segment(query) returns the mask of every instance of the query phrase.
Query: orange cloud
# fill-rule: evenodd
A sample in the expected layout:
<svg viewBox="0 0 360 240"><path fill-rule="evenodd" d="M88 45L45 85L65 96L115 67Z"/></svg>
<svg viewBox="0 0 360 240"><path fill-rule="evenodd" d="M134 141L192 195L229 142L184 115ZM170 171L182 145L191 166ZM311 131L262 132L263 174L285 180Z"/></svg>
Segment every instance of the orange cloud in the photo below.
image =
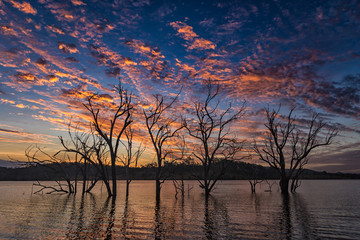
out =
<svg viewBox="0 0 360 240"><path fill-rule="evenodd" d="M61 34L59 35L64 35L65 34L63 30L57 27L49 25L48 27L47 25L47 29L54 33Z"/></svg>
<svg viewBox="0 0 360 240"><path fill-rule="evenodd" d="M24 108L29 108L29 106L21 104L16 104L15 107L23 109Z"/></svg>
<svg viewBox="0 0 360 240"><path fill-rule="evenodd" d="M71 0L72 4L76 6L78 6L87 5L85 3L80 0Z"/></svg>
<svg viewBox="0 0 360 240"><path fill-rule="evenodd" d="M194 32L192 27L182 22L178 21L176 22L171 22L170 24L173 28L177 30L177 35L181 36L184 39L188 42L187 47L188 50L195 50L193 49L202 50L213 49L213 50L217 47L215 46L217 45L210 41L203 38L199 38L199 36Z"/></svg>
<svg viewBox="0 0 360 240"><path fill-rule="evenodd" d="M132 61L131 59L127 57L126 59L125 57L123 61L124 65L129 66L133 65L133 66L137 65L137 62Z"/></svg>
<svg viewBox="0 0 360 240"><path fill-rule="evenodd" d="M21 11L25 13L30 14L36 15L37 11L37 10L33 8L30 4L31 3L26 2L20 3L12 0L10 1L13 5L13 7L14 7Z"/></svg>
<svg viewBox="0 0 360 240"><path fill-rule="evenodd" d="M59 123L64 124L65 120L61 118L47 117L46 117L42 115L32 115L33 118L39 120L47 121L47 122L59 124Z"/></svg>
<svg viewBox="0 0 360 240"><path fill-rule="evenodd" d="M171 22L170 25L177 30L178 34L179 35L186 40L190 41L199 36L193 31L193 27L190 26L180 21L175 21L177 22Z"/></svg>
<svg viewBox="0 0 360 240"><path fill-rule="evenodd" d="M3 25L1 26L0 27L0 32L5 35L16 36L18 36L18 34L11 26Z"/></svg>
<svg viewBox="0 0 360 240"><path fill-rule="evenodd" d="M11 104L15 104L15 102L11 100L5 99L0 99L0 103L6 103Z"/></svg>
<svg viewBox="0 0 360 240"><path fill-rule="evenodd" d="M16 78L21 81L34 81L36 78L36 76L31 73L19 73L15 74Z"/></svg>
<svg viewBox="0 0 360 240"><path fill-rule="evenodd" d="M216 45L210 41L207 40L202 38L197 38L189 45L188 49L197 49L201 50L210 49L215 49Z"/></svg>
<svg viewBox="0 0 360 240"><path fill-rule="evenodd" d="M124 43L133 48L136 53L139 53L143 55L148 56L151 58L156 59L164 58L164 55L161 54L160 50L156 49L153 48L141 41L136 39L132 39L132 40L127 41Z"/></svg>
<svg viewBox="0 0 360 240"><path fill-rule="evenodd" d="M59 21L69 21L74 20L75 17L71 14L72 13L68 11L63 9L51 9L50 11L52 12Z"/></svg>
<svg viewBox="0 0 360 240"><path fill-rule="evenodd" d="M68 44L61 42L58 43L58 48L64 52L65 53L69 53L71 54L79 52L78 49L77 49L75 44Z"/></svg>
<svg viewBox="0 0 360 240"><path fill-rule="evenodd" d="M46 76L49 82L58 82L59 80L59 78L54 75L49 75L47 76Z"/></svg>

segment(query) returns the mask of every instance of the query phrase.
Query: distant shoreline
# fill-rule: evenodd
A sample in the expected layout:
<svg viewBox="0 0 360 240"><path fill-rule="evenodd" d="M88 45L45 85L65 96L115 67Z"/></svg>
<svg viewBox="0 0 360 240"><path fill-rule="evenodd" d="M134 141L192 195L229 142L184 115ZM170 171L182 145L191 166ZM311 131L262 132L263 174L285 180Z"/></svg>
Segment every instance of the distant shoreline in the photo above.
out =
<svg viewBox="0 0 360 240"><path fill-rule="evenodd" d="M26 167L14 168L0 167L0 181L53 181L63 179L60 171L57 171L46 166L24 166ZM249 180L253 179L266 180L278 180L279 178L276 171L274 169L257 165L240 162L232 162L233 166L229 167L227 173L219 180ZM197 165L168 164L166 167L167 173L164 179L169 180L183 179L186 180L196 180L195 176L199 176L201 173L201 167ZM319 180L360 179L360 174L350 173L329 173L325 171L316 171L305 169L300 178L304 180ZM136 168L130 168L131 179L136 180L155 180L155 167L150 165ZM69 175L72 180L76 179L76 173L79 181L81 178L75 165L67 165L66 167ZM117 179L120 180L125 180L125 168L119 165L117 171L118 172Z"/></svg>

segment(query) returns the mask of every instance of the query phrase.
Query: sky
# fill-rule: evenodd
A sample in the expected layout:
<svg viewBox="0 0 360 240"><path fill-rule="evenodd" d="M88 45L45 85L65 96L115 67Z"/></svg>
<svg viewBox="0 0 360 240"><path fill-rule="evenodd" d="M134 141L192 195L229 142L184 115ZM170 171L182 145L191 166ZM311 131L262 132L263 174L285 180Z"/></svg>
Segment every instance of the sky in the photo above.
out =
<svg viewBox="0 0 360 240"><path fill-rule="evenodd" d="M89 118L82 104L90 95L97 94L99 102L105 104L116 100L113 88L120 80L125 88L132 92L138 109L153 104L155 94L161 94L169 98L176 95L182 88L176 107L180 112L192 108L195 101L204 97L205 82L210 79L221 86L221 107L231 102L235 109L241 107L246 100L246 115L231 129L241 138L250 142L264 132L264 107L277 108L280 103L285 114L290 107L296 107L295 115L303 124L315 111L332 126L337 127L339 132L332 145L315 152L308 167L315 170L335 172L360 172L360 3L356 1L309 0L299 1L155 1L145 0L135 1L117 0L113 1L79 0L64 1L42 0L32 1L0 0L0 159L25 159L24 152L28 146L36 144L54 151L60 148L58 136L67 136L67 126L70 120L79 119L86 122ZM154 160L146 134L138 134L137 143L143 142L148 148L140 161L144 164ZM143 129L143 122L141 110L136 114L136 128Z"/></svg>

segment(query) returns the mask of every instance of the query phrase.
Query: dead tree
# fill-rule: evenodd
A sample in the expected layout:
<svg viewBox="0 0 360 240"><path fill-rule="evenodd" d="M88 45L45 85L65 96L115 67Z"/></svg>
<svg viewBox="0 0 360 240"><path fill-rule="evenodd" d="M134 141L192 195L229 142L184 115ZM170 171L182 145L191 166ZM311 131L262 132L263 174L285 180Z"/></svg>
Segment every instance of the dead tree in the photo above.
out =
<svg viewBox="0 0 360 240"><path fill-rule="evenodd" d="M28 161L27 164L33 166L42 166L46 168L51 170L53 173L58 174L59 179L57 179L55 185L46 185L42 184L38 181L32 185L37 186L41 188L33 193L44 192L42 191L51 190L46 193L69 193L67 194L75 193L75 189L76 190L74 181L72 179L72 175L69 169L70 163L72 162L69 156L65 154L60 158L59 156L47 154L44 150L37 146L29 146L25 151L25 155Z"/></svg>
<svg viewBox="0 0 360 240"><path fill-rule="evenodd" d="M81 170L80 171L83 177L82 193L85 193L88 175L88 163L87 158L91 153L91 149L87 147L87 143L89 139L89 137L84 133L80 133L78 128L76 126L74 132L75 138L70 130L74 127L71 127L71 121L68 125L68 134L71 141L73 145L76 149L78 151L72 151L66 150L70 147L66 144L61 136L59 136L59 139L61 143L64 148L56 153L55 156L65 152L70 153L70 152L75 154L75 159L74 163L77 168ZM77 180L77 173L75 177Z"/></svg>
<svg viewBox="0 0 360 240"><path fill-rule="evenodd" d="M240 151L242 143L239 143L229 137L230 133L230 125L244 115L245 109L244 103L238 110L234 110L230 103L226 109L221 111L220 106L220 100L218 100L219 94L219 86L214 86L210 81L207 86L207 96L204 102L197 102L194 107L195 115L189 120L185 122L185 127L189 135L196 140L198 146L193 153L194 157L201 163L203 169L202 174L198 179L200 187L204 189L205 195L207 198L219 179L225 174L225 161L222 161L221 167L222 168L214 172L213 169L215 163L225 159L232 160L236 153Z"/></svg>
<svg viewBox="0 0 360 240"><path fill-rule="evenodd" d="M65 141L60 135L59 139L64 149L59 151L57 154L62 152L73 153L80 157L82 161L76 165L80 167L83 177L83 183L82 192L90 192L93 187L94 187L98 180L102 180L107 190L109 196L113 195L112 194L109 182L109 178L106 165L107 165L107 155L106 144L104 140L100 136L96 135L90 125L90 129L91 129L89 133L79 131L77 127L72 133L71 129L71 125L69 123L69 141ZM100 175L92 179L90 186L86 188L88 177L89 167L92 167L96 169L96 175Z"/></svg>
<svg viewBox="0 0 360 240"><path fill-rule="evenodd" d="M155 151L156 155L156 171L155 175L156 187L156 199L160 199L160 195L161 185L164 181L162 177L163 172L162 171L163 164L166 159L171 151L167 147L167 141L176 136L177 132L183 128L184 125L176 123L174 119L169 118L164 115L172 106L177 99L179 93L171 102L165 103L164 97L160 95L155 95L155 102L154 107L152 107L147 110L144 109L143 112L145 119L146 127Z"/></svg>
<svg viewBox="0 0 360 240"><path fill-rule="evenodd" d="M281 115L279 114L280 108L277 110L272 110L266 109L266 113L267 121L265 125L266 129L267 129L265 138L262 147L255 143L254 148L255 151L261 160L267 163L271 167L277 170L280 176L280 187L282 193L287 194L289 190L289 183L290 179L295 179L294 185L296 181L304 166L308 163L308 158L310 153L313 149L331 144L333 139L337 134L337 129L330 127L323 121L318 119L318 114L313 114L312 118L308 122L307 129L304 129L300 126L296 125L296 119L292 116L293 114L294 108L292 108L287 116L283 120ZM293 191L297 188L292 186L291 190ZM324 132L327 128L328 130Z"/></svg>
<svg viewBox="0 0 360 240"><path fill-rule="evenodd" d="M252 164L250 168L251 168L251 175L248 181L251 187L251 192L254 193L256 192L256 185L261 183L265 180L263 178L259 173L259 166Z"/></svg>
<svg viewBox="0 0 360 240"><path fill-rule="evenodd" d="M126 196L130 195L129 194L129 186L132 180L130 174L130 165L134 164L134 167L137 167L137 164L140 157L144 151L145 149L140 144L137 149L134 149L133 142L133 134L134 134L133 130L130 125L125 131L124 134L125 132L126 141L121 141L121 142L125 149L125 153L124 155L120 157L120 160L123 165L125 169L126 185Z"/></svg>
<svg viewBox="0 0 360 240"><path fill-rule="evenodd" d="M171 155L171 160L170 162L173 167L175 163L175 168L179 168L179 163L183 166L187 166L190 164L191 160L190 156L186 157L186 149L187 151L185 137L181 135L181 143L180 141L178 145L177 143L177 147L175 150ZM177 196L180 191L183 200L184 199L185 193L184 174L183 169L180 169L180 173L176 173L175 171L170 171L170 174L174 176L172 179L175 191L175 197L177 200Z"/></svg>
<svg viewBox="0 0 360 240"><path fill-rule="evenodd" d="M301 184L300 175L305 171L304 166L308 163L309 159L307 156L299 165L298 169L295 171L294 172L294 176L291 181L291 188L290 186L291 192L296 192L296 190Z"/></svg>
<svg viewBox="0 0 360 240"><path fill-rule="evenodd" d="M275 184L277 183L273 181L272 183L270 180L266 179L265 181L268 186L268 189L264 191L267 192L272 192L272 188L274 184Z"/></svg>
<svg viewBox="0 0 360 240"><path fill-rule="evenodd" d="M117 176L116 171L116 163L120 141L121 136L125 130L133 121L131 117L133 108L132 101L132 97L130 93L119 84L117 87L115 87L117 93L118 103L112 103L109 107L101 106L101 104L96 104L98 96L94 95L88 98L87 104L83 104L90 113L92 118L92 123L97 134L103 138L107 145L110 157L111 165L112 191L112 195L115 196L117 195L117 187L116 180ZM102 111L100 112L101 107Z"/></svg>

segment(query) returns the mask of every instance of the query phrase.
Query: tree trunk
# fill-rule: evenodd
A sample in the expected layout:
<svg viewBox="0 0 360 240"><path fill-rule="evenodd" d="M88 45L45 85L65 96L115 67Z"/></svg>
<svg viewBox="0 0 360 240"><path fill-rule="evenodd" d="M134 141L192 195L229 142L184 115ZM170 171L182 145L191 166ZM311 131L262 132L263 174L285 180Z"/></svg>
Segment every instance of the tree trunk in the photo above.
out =
<svg viewBox="0 0 360 240"><path fill-rule="evenodd" d="M251 193L255 193L255 185L251 182L253 181L249 181L249 182L251 186Z"/></svg>
<svg viewBox="0 0 360 240"><path fill-rule="evenodd" d="M126 180L126 197L130 196L129 195L129 186L131 181L130 180Z"/></svg>
<svg viewBox="0 0 360 240"><path fill-rule="evenodd" d="M91 184L89 188L86 190L86 192L90 192L96 184L97 183L99 179L97 177Z"/></svg>
<svg viewBox="0 0 360 240"><path fill-rule="evenodd" d="M205 193L206 200L210 195L210 191L208 181L206 181L205 184L205 189L204 187Z"/></svg>
<svg viewBox="0 0 360 240"><path fill-rule="evenodd" d="M86 158L84 163L83 178L83 182L82 189L82 193L83 195L86 191L87 176L88 168Z"/></svg>
<svg viewBox="0 0 360 240"><path fill-rule="evenodd" d="M160 200L161 184L161 178L160 180L161 172L162 168L161 161L158 160L158 167L157 167L155 179L156 183L156 199L157 201Z"/></svg>
<svg viewBox="0 0 360 240"><path fill-rule="evenodd" d="M131 180L130 181L129 171L129 167L127 164L125 167L126 184L126 198L129 194L129 187Z"/></svg>
<svg viewBox="0 0 360 240"><path fill-rule="evenodd" d="M283 194L287 194L290 192L288 191L289 185L289 178L285 177L287 176L282 175L280 179L280 183L281 193Z"/></svg>
<svg viewBox="0 0 360 240"><path fill-rule="evenodd" d="M159 201L160 199L161 185L161 183L159 179L156 179L156 201Z"/></svg>
<svg viewBox="0 0 360 240"><path fill-rule="evenodd" d="M185 190L183 176L181 176L181 190L182 202L184 198L184 194Z"/></svg>
<svg viewBox="0 0 360 240"><path fill-rule="evenodd" d="M210 181L208 181L208 168L209 170L208 164L206 161L203 165L204 177L204 185L205 197L208 198L210 194Z"/></svg>
<svg viewBox="0 0 360 240"><path fill-rule="evenodd" d="M103 180L104 183L106 187L108 194L109 197L112 196L111 189L109 183L110 182L106 179L107 180Z"/></svg>
<svg viewBox="0 0 360 240"><path fill-rule="evenodd" d="M115 159L116 161L116 156L111 156L111 162L112 178L112 191L113 189L112 193L115 198L117 194L117 190L116 173L116 164Z"/></svg>

